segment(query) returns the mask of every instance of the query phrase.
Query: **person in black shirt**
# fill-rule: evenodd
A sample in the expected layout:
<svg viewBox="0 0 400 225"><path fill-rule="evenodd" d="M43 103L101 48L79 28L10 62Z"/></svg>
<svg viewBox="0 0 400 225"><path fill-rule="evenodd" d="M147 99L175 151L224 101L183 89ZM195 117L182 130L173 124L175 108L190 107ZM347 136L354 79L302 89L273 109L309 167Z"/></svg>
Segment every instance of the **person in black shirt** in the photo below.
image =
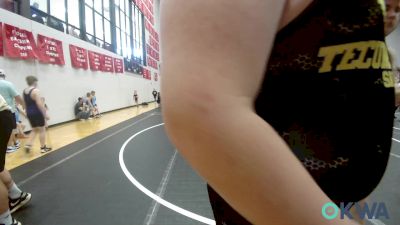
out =
<svg viewBox="0 0 400 225"><path fill-rule="evenodd" d="M322 206L331 201L337 204L358 202L367 197L378 185L385 171L390 153L393 122L394 90L393 75L385 41L384 18L385 2L381 0L294 0L200 1L168 0L162 2L161 35L163 58L163 114L168 135L181 153L198 173L208 182L210 199L217 224L338 224L354 224L354 221L335 219L329 221L321 215ZM359 113L366 105L370 106L368 112Z"/></svg>
<svg viewBox="0 0 400 225"><path fill-rule="evenodd" d="M84 103L83 98L79 97L78 100L79 101L75 104L74 111L76 118L80 120L85 120L89 119L90 113L90 112L87 108Z"/></svg>
<svg viewBox="0 0 400 225"><path fill-rule="evenodd" d="M152 93L153 97L154 97L154 101L157 101L157 96L158 92L154 89Z"/></svg>
<svg viewBox="0 0 400 225"><path fill-rule="evenodd" d="M160 106L161 102L161 97L160 92L158 92L157 97L157 102Z"/></svg>
<svg viewBox="0 0 400 225"><path fill-rule="evenodd" d="M134 96L134 101L136 106L138 106L138 95L136 89L134 92L133 98Z"/></svg>

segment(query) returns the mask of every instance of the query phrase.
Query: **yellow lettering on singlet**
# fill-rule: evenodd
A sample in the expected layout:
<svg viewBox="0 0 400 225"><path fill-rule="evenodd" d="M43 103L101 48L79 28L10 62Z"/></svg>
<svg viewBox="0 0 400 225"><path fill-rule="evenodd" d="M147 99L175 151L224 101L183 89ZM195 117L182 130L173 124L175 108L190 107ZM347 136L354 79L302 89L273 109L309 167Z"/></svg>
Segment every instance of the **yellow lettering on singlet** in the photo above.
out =
<svg viewBox="0 0 400 225"><path fill-rule="evenodd" d="M336 68L336 70L348 70L355 69L355 64L350 61L353 60L355 56L354 51L354 46L349 46L345 52L340 63Z"/></svg>
<svg viewBox="0 0 400 225"><path fill-rule="evenodd" d="M391 59L390 61L390 59L388 50L386 44L382 43L384 44L382 45L381 46L383 52L382 57L382 63L381 68L384 69L392 69Z"/></svg>
<svg viewBox="0 0 400 225"><path fill-rule="evenodd" d="M363 42L359 44L356 49L360 51L360 54L358 59L353 61L353 62L356 66L356 68L361 69L367 69L370 67L371 63L371 59L369 58L366 59L366 57L369 47L367 43L368 42Z"/></svg>
<svg viewBox="0 0 400 225"><path fill-rule="evenodd" d="M332 71L332 63L336 55L341 54L346 50L346 46L341 45L341 46L326 47L320 48L320 49L318 57L324 57L324 61L319 71L319 73L323 73Z"/></svg>
<svg viewBox="0 0 400 225"><path fill-rule="evenodd" d="M383 83L386 88L390 88L394 87L395 83L394 77L394 73L391 71L383 71L382 73L382 77Z"/></svg>
<svg viewBox="0 0 400 225"><path fill-rule="evenodd" d="M370 47L374 50L374 52L372 62L372 68L375 69L379 69L381 63L382 53L381 55L382 51L382 50L379 45L374 45Z"/></svg>
<svg viewBox="0 0 400 225"><path fill-rule="evenodd" d="M324 59L322 66L320 68L319 73L323 73L330 72L333 70L341 71L345 70L362 69L370 69L371 67L374 69L391 69L388 51L385 43L381 41L366 41L364 42L359 42L351 43L340 45L324 47L320 48L319 57L323 57ZM335 57L341 55L341 60L339 64L334 69L332 64ZM372 56L367 54L370 50L373 52ZM357 58L355 58L357 54L355 54L356 51L359 52Z"/></svg>

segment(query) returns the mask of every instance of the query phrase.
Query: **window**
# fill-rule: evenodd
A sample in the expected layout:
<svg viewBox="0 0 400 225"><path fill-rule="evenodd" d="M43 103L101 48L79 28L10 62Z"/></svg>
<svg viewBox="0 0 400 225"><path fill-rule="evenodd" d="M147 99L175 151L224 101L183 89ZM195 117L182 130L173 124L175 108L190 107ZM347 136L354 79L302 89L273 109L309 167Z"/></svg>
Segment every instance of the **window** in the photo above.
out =
<svg viewBox="0 0 400 225"><path fill-rule="evenodd" d="M79 0L68 0L67 5L68 3L68 23L73 26L77 28L80 28L79 11Z"/></svg>
<svg viewBox="0 0 400 225"><path fill-rule="evenodd" d="M131 4L129 0L122 0L118 1L118 0L114 2L116 6L115 8L116 26L116 35L117 41L116 39L117 47L117 53L125 57L126 58L130 58L132 57L132 53L131 44L130 44L132 36L131 37L130 20L130 14L129 9L130 9L129 5Z"/></svg>
<svg viewBox="0 0 400 225"><path fill-rule="evenodd" d="M103 21L103 19L101 15L96 12L95 15L95 25L97 29L96 30L96 37L100 39L104 39Z"/></svg>
<svg viewBox="0 0 400 225"><path fill-rule="evenodd" d="M66 14L65 5L61 2L55 3L55 1L52 1L50 5L50 15L60 20L65 22L66 20Z"/></svg>
<svg viewBox="0 0 400 225"><path fill-rule="evenodd" d="M51 0L30 0L31 10L31 16L32 20L41 23L58 30L64 32L73 33L79 35L80 31L80 25L79 8L79 0L49 1Z"/></svg>
<svg viewBox="0 0 400 225"><path fill-rule="evenodd" d="M111 8L110 0L30 0L32 19L40 23L45 24L56 29L95 44L108 50L113 51L132 62L143 64L144 60L144 48L143 37L144 31L142 26L143 22L143 15L135 4L130 0L114 0L114 8ZM111 16L111 12L115 12L115 18ZM115 42L116 46L111 45Z"/></svg>
<svg viewBox="0 0 400 225"><path fill-rule="evenodd" d="M104 13L103 13L105 18L109 20L110 20L110 9L109 0L104 0L103 3Z"/></svg>
<svg viewBox="0 0 400 225"><path fill-rule="evenodd" d="M85 0L85 14L86 34L89 41L95 44L100 47L106 48L110 50L109 48L111 45L111 26L109 8L109 0Z"/></svg>
<svg viewBox="0 0 400 225"><path fill-rule="evenodd" d="M85 15L86 33L93 35L94 35L94 30L93 15L93 11L90 7L86 5L85 8Z"/></svg>
<svg viewBox="0 0 400 225"><path fill-rule="evenodd" d="M110 21L106 20L105 21L104 26L105 42L107 43L111 43L111 26Z"/></svg>
<svg viewBox="0 0 400 225"><path fill-rule="evenodd" d="M132 16L133 34L133 52L135 61L139 63L143 64L143 58L144 60L143 51L143 40L142 19L142 14L136 5L132 5Z"/></svg>
<svg viewBox="0 0 400 225"><path fill-rule="evenodd" d="M46 13L48 12L47 1L48 0L30 0L30 3L31 7L32 7Z"/></svg>

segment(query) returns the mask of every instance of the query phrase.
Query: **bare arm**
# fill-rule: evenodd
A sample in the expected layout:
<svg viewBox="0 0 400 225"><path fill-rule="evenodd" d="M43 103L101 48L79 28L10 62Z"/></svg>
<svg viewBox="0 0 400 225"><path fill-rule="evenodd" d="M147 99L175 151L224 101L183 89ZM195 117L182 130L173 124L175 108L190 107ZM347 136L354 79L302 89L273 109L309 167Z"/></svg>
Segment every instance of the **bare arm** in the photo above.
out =
<svg viewBox="0 0 400 225"><path fill-rule="evenodd" d="M25 102L24 101L20 95L19 95L15 97L15 99L17 103L18 104L22 106L24 109L25 107Z"/></svg>
<svg viewBox="0 0 400 225"><path fill-rule="evenodd" d="M219 194L252 223L257 224L350 224L350 221L328 221L321 216L321 207L330 200L318 186L287 146L271 127L254 112L253 103L263 78L264 71L285 3L280 0L205 0L199 1L177 0L162 0L161 33L163 46L162 89L165 103L163 109L167 132L179 151Z"/></svg>
<svg viewBox="0 0 400 225"><path fill-rule="evenodd" d="M18 105L16 106L20 114L24 116L25 117L27 117L24 107L23 109L20 104L16 104Z"/></svg>

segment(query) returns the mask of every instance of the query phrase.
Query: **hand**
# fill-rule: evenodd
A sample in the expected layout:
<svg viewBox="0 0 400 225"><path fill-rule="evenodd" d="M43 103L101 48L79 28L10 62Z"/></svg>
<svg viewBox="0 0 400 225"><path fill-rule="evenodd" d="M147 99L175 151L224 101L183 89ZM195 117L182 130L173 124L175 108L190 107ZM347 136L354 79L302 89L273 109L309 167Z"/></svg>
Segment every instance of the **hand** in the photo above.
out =
<svg viewBox="0 0 400 225"><path fill-rule="evenodd" d="M49 120L50 120L50 118L47 114L45 117L46 121Z"/></svg>

